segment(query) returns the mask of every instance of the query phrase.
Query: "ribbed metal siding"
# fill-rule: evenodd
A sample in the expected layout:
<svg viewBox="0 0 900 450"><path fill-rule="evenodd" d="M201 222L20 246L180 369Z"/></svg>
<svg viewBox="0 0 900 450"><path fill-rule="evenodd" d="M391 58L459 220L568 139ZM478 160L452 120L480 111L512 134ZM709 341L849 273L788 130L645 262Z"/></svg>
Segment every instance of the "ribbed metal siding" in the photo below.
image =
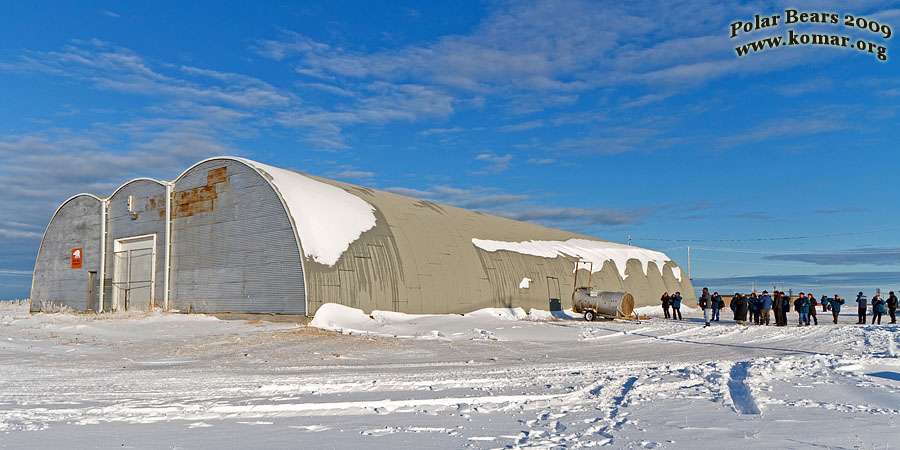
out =
<svg viewBox="0 0 900 450"><path fill-rule="evenodd" d="M78 311L87 310L88 280L90 271L99 272L100 260L100 245L102 202L94 197L84 195L73 198L63 205L48 226L36 261L35 274L33 282L31 310L38 311L53 306L65 306ZM76 248L83 248L82 269L71 269L71 251ZM95 306L99 295L99 274L95 279L92 302Z"/></svg>
<svg viewBox="0 0 900 450"><path fill-rule="evenodd" d="M570 308L574 286L574 269L577 258L565 256L546 258L507 251L488 252L474 246L471 238L508 241L590 239L594 238L431 202L351 185L314 176L310 178L341 188L376 207L376 226L362 234L333 266L325 266L307 258L304 266L310 284L308 288L310 315L324 303L335 302L369 311L376 309L415 313L463 313L486 307L518 307L547 310L555 307ZM655 305L663 291L694 292L690 282L685 275L679 282L673 274L674 262L666 262L662 272L652 263L645 274L639 260L631 259L625 267L626 278L622 280L616 267L609 261L597 261L599 271L590 276L592 287L603 290L626 291L634 296L637 306ZM578 273L579 282L588 282L587 269ZM528 277L532 280L529 288L520 288L521 279Z"/></svg>
<svg viewBox="0 0 900 450"><path fill-rule="evenodd" d="M200 312L231 312L305 314L305 289L299 250L291 223L276 192L256 171L235 160L212 160L194 167L176 182L173 207L170 305L173 310Z"/></svg>
<svg viewBox="0 0 900 450"><path fill-rule="evenodd" d="M106 301L110 303L112 298L110 282L114 271L114 247L116 239L145 235L156 235L156 254L154 307L164 307L165 252L165 203L166 187L160 183L148 180L138 180L129 183L120 189L109 199L107 217L106 267L107 285ZM127 207L129 196L133 197L134 217Z"/></svg>

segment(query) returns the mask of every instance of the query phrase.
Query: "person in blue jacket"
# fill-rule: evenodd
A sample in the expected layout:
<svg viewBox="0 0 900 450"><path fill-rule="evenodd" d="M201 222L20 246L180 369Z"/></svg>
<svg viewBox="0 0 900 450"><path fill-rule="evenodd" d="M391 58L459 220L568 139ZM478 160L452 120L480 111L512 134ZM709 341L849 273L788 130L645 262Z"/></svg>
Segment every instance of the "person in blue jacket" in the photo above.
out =
<svg viewBox="0 0 900 450"><path fill-rule="evenodd" d="M844 301L839 295L835 294L834 297L829 299L829 301L832 311L833 316L834 324L838 324L838 318L840 313L841 307L844 303Z"/></svg>
<svg viewBox="0 0 900 450"><path fill-rule="evenodd" d="M754 323L759 326L760 322L760 307L759 298L755 292L753 291L747 300L748 304L748 311L750 315L750 322Z"/></svg>
<svg viewBox="0 0 900 450"><path fill-rule="evenodd" d="M809 303L805 294L801 292L798 297L795 301L794 307L797 312L799 317L798 322L798 327L800 326L809 325Z"/></svg>
<svg viewBox="0 0 900 450"><path fill-rule="evenodd" d="M680 312L680 308L682 299L680 292L676 292L670 299L672 310L672 320L683 320Z"/></svg>
<svg viewBox="0 0 900 450"><path fill-rule="evenodd" d="M885 311L885 302L879 295L875 295L872 300L873 314L872 324L876 324L876 318L878 323L880 326L881 318Z"/></svg>
<svg viewBox="0 0 900 450"><path fill-rule="evenodd" d="M863 292L859 292L856 301L858 305L858 320L857 324L866 324L867 306L868 302L866 296L863 295Z"/></svg>
<svg viewBox="0 0 900 450"><path fill-rule="evenodd" d="M769 296L768 291L763 291L763 294L759 301L760 303L761 312L760 323L768 326L770 321L770 314L772 307L773 301L771 296Z"/></svg>
<svg viewBox="0 0 900 450"><path fill-rule="evenodd" d="M720 309L724 306L724 302L718 292L714 292L712 296L711 309L711 321L719 321L720 313Z"/></svg>

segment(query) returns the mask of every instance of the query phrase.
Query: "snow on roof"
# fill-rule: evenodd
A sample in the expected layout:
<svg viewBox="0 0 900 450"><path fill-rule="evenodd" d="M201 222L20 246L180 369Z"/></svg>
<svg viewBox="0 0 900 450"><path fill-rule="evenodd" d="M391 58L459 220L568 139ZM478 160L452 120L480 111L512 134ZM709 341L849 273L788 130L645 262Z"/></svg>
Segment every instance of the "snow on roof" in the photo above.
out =
<svg viewBox="0 0 900 450"><path fill-rule="evenodd" d="M266 173L272 177L272 183L280 193L294 222L304 252L315 261L324 265L333 266L354 241L358 239L362 233L374 227L376 223L373 206L362 199L339 188L313 179L299 173L256 162L251 160L241 159L241 161Z"/></svg>
<svg viewBox="0 0 900 450"><path fill-rule="evenodd" d="M601 271L604 261L613 262L623 280L627 278L625 271L628 259L637 259L641 264L646 276L650 262L654 262L662 275L663 265L670 260L664 253L632 246L611 242L582 239L571 239L564 241L544 241L508 242L473 238L472 243L477 247L490 252L501 250L548 258L553 258L565 255L579 258L583 260L593 262L593 272ZM680 269L676 274L673 269L673 274L681 282Z"/></svg>

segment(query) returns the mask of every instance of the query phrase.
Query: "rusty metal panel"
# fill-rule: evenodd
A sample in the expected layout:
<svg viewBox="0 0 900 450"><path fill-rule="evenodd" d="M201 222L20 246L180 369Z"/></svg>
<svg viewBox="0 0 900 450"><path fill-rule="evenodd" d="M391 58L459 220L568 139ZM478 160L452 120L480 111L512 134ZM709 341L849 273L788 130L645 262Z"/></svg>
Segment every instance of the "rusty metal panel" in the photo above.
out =
<svg viewBox="0 0 900 450"><path fill-rule="evenodd" d="M227 159L213 159L193 167L177 181L174 188L170 302L172 309L183 311L306 314L306 292L299 250L291 223L276 192L256 171L239 161Z"/></svg>
<svg viewBox="0 0 900 450"><path fill-rule="evenodd" d="M69 200L62 205L48 226L41 244L37 257L31 295L31 311L38 311L55 306L63 306L79 311L88 310L88 292L91 296L91 306L96 305L99 298L99 279L94 276L94 286L89 285L91 278L90 272L98 272L100 265L100 243L102 208L102 202L94 196L80 195ZM71 251L75 248L83 248L81 269L71 269Z"/></svg>

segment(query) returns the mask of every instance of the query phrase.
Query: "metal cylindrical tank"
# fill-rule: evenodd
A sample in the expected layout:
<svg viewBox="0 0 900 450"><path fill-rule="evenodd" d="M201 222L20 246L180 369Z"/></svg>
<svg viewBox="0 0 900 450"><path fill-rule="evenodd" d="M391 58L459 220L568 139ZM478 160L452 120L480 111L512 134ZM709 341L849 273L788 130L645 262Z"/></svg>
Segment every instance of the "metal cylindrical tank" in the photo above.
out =
<svg viewBox="0 0 900 450"><path fill-rule="evenodd" d="M634 299L632 295L625 292L620 292L593 290L581 288L575 291L573 295L573 304L576 312L582 313L588 310L594 311L595 313L612 316L630 316L634 309Z"/></svg>

